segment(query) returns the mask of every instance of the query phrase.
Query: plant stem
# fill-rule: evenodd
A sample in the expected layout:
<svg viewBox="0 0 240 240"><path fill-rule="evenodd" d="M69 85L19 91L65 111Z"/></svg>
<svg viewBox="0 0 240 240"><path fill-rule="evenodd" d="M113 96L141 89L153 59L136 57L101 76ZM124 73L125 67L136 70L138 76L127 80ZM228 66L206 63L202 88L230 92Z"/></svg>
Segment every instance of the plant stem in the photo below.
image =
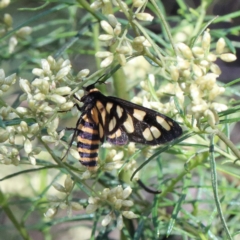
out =
<svg viewBox="0 0 240 240"><path fill-rule="evenodd" d="M0 193L0 205L8 217L24 240L31 240L30 235L29 237L28 233L23 225L18 222L18 221L11 210L7 204L7 200L6 200L3 192L1 190Z"/></svg>

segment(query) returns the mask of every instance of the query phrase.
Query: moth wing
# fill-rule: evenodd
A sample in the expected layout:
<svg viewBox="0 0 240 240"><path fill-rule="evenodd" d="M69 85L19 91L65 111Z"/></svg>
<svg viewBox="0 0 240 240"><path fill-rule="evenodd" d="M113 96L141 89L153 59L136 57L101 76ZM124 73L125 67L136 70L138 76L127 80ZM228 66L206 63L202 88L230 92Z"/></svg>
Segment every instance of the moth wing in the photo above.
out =
<svg viewBox="0 0 240 240"><path fill-rule="evenodd" d="M126 134L128 138L128 140L133 142L151 145L155 145L165 143L170 141L178 137L182 134L182 130L178 123L172 119L162 114L152 110L135 104L118 98L112 97L107 97L110 99L117 105L124 109L127 118L123 122L121 128Z"/></svg>
<svg viewBox="0 0 240 240"><path fill-rule="evenodd" d="M116 145L123 145L127 144L128 140L128 137L126 133L123 129L122 127L119 127L116 132L112 134L107 136L106 139L109 143Z"/></svg>

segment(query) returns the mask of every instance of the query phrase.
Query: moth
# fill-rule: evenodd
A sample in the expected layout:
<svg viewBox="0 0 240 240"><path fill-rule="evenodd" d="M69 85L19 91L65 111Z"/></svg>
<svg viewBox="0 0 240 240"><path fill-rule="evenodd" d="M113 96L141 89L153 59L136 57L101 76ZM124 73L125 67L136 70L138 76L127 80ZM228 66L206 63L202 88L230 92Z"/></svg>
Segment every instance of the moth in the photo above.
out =
<svg viewBox="0 0 240 240"><path fill-rule="evenodd" d="M97 166L99 146L105 140L114 145L125 145L130 141L132 142L154 146L155 145L166 143L178 137L182 134L182 130L178 123L172 119L162 114L155 111L130 102L116 97L108 96L103 95L93 84L84 89L88 92L79 101L83 103L83 106L79 108L81 115L77 123L74 135L77 136L77 147L80 157L80 162L90 170L94 170Z"/></svg>

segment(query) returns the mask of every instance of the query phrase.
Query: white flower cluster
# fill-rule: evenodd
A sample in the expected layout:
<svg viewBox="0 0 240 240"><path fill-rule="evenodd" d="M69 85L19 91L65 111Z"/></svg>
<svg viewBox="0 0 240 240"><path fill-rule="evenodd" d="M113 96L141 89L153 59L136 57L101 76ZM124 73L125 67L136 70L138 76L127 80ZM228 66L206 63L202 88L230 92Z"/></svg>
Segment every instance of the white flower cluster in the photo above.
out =
<svg viewBox="0 0 240 240"><path fill-rule="evenodd" d="M70 176L68 174L64 182L64 186L56 182L53 185L54 188L59 192L64 194L64 197L59 198L58 196L54 195L48 197L48 200L53 203L51 204L52 206L48 209L44 215L49 218L53 217L57 212L59 208L62 209L67 209L68 215L71 216L72 210L81 210L84 208L83 207L80 203L71 201L68 198L72 190L74 185L72 180Z"/></svg>
<svg viewBox="0 0 240 240"><path fill-rule="evenodd" d="M115 218L115 213L119 211L119 215L117 219L117 227L118 229L122 229L123 225L122 216L123 216L130 219L140 217L132 212L133 211L128 211L128 208L133 206L133 202L131 200L127 200L127 199L130 195L132 191L131 187L126 187L124 190L121 185L118 186L112 189L107 188L103 189L100 196L98 197L89 197L88 203L89 203L86 209L87 214L88 213L93 213L99 208L107 206L110 206L111 210L109 214L108 214L103 218L102 223L103 226L107 226L111 221L111 220Z"/></svg>
<svg viewBox="0 0 240 240"><path fill-rule="evenodd" d="M100 66L102 68L106 68L116 59L123 67L126 63L126 57L132 56L134 50L138 52L143 52L145 47L150 47L150 44L144 36L136 36L133 40L127 37L127 29L123 33L122 30L121 25L113 14L108 14L108 21L105 20L101 21L101 26L103 30L104 30L106 34L101 34L98 39L106 44L104 45L110 46L114 45L115 52L105 51L101 51L97 52L95 56L102 59ZM145 21L152 21L153 17L148 13L140 12L146 2L145 0L138 0L133 2L133 7L137 8L134 15L134 18ZM114 5L118 6L124 13L128 15L128 7L125 2L121 1L112 1ZM97 0L91 4L91 7L96 10L104 7L107 2L105 1L99 1Z"/></svg>
<svg viewBox="0 0 240 240"><path fill-rule="evenodd" d="M27 26L25 26L16 31L10 38L9 41L8 50L10 54L13 53L14 50L18 43L18 40L27 38L31 33L32 32L32 28ZM13 29L13 20L11 16L11 15L6 13L6 14L3 15L3 24L4 22L3 28L0 29L0 37L2 36ZM6 7L9 3L9 1L2 1L4 0L0 1L0 8Z"/></svg>
<svg viewBox="0 0 240 240"><path fill-rule="evenodd" d="M218 57L225 61L230 62L236 60L236 55L229 53L225 53L225 42L223 38L220 38L217 43L215 52L210 51L211 36L208 30L204 32L201 43L201 46L195 46L191 49L183 43L178 43L176 46L179 52L178 53L176 64L171 66L170 75L173 81L178 81L181 90L177 89L178 93L178 96L188 96L191 101L187 108L187 113L194 116L194 117L198 122L201 117L206 117L210 126L213 127L218 121L218 112L228 109L226 105L218 103L215 99L223 93L224 93L225 89L217 84L217 79L221 73L221 71L218 66L214 63ZM182 100L181 104L183 104Z"/></svg>
<svg viewBox="0 0 240 240"><path fill-rule="evenodd" d="M190 102L187 107L187 113L190 119L193 116L197 124L202 117L206 117L209 125L213 127L218 121L218 112L226 110L227 106L223 103L219 103L217 98L224 93L225 89L224 87L218 85L217 79L221 73L220 68L214 63L218 57L219 58L224 61L229 62L236 60L236 56L230 53L226 53L226 45L224 39L220 38L217 42L215 51L210 51L211 36L208 30L204 32L200 45L189 48L186 44L182 43L176 44L177 54L176 58L168 58L162 68L161 67L157 73L163 76L170 81L169 83L164 86L161 85L159 89L155 91L153 87L155 86L155 80L153 75L149 75L148 80L141 82L142 91L133 98L133 102L159 111L164 114L171 113L172 116L177 113L175 104L172 98L166 103L162 104L159 100L163 97L172 95L177 97L179 105L184 109L184 105L187 99L191 101Z"/></svg>
<svg viewBox="0 0 240 240"><path fill-rule="evenodd" d="M5 92L7 92L12 85L15 84L16 80L16 75L15 73L10 75L10 76L5 77L5 73L3 69L0 69L0 96Z"/></svg>
<svg viewBox="0 0 240 240"><path fill-rule="evenodd" d="M70 74L71 66L69 60L60 59L56 61L51 56L41 61L41 68L37 68L33 69L33 73L37 76L31 83L25 79L20 79L19 83L21 88L24 93L19 97L21 102L27 101L27 106L20 106L15 109L8 106L0 108L0 117L4 120L12 120L15 118L36 118L37 123L28 124L30 122L22 121L15 125L6 127L5 129L0 128L1 133L0 142L4 142L8 140L9 144L16 144L16 136L18 136L18 145L22 140L23 148L29 160L32 164L36 163L35 155L40 154L40 149L33 147L32 142L42 128L46 128L48 135L42 136L42 140L47 143L54 143L56 147L60 142L63 146L68 145L60 139L64 136L64 130L59 133L57 131L59 120L57 116L57 111L67 111L73 109L74 104L67 95L71 94L71 88L65 85L71 81L72 77ZM0 81L2 84L0 88L0 93L7 90L16 80L15 74L5 77L4 71L0 69ZM15 150L13 155L7 154L4 158L3 154L0 159L3 163L8 164L12 163L17 164L19 160L19 150ZM89 73L89 69L82 69L77 75L76 79L83 80ZM83 94L82 90L75 93L80 99ZM8 152L8 147L2 151L5 153ZM71 82L75 85L77 83Z"/></svg>

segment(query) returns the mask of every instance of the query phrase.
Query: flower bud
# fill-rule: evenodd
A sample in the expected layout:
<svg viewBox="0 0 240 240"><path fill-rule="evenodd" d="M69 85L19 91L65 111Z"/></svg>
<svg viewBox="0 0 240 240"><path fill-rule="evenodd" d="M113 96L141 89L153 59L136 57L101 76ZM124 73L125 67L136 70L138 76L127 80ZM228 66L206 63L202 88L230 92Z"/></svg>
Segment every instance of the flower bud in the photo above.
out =
<svg viewBox="0 0 240 240"><path fill-rule="evenodd" d="M114 205L115 209L119 209L123 206L122 205L123 200L121 199L116 199L116 202L115 200Z"/></svg>
<svg viewBox="0 0 240 240"><path fill-rule="evenodd" d="M41 138L43 142L49 143L53 143L57 141L56 140L54 137L50 136L42 136L42 138Z"/></svg>
<svg viewBox="0 0 240 240"><path fill-rule="evenodd" d="M110 52L108 51L103 51L101 52L102 51L98 52L95 54L95 57L104 58L114 55Z"/></svg>
<svg viewBox="0 0 240 240"><path fill-rule="evenodd" d="M109 214L105 216L101 223L103 227L104 226L105 227L106 226L111 222L112 218L113 217Z"/></svg>
<svg viewBox="0 0 240 240"><path fill-rule="evenodd" d="M31 93L30 85L28 81L24 79L20 79L19 82L20 88L26 93Z"/></svg>
<svg viewBox="0 0 240 240"><path fill-rule="evenodd" d="M103 5L103 3L102 2L97 0L98 1L94 1L90 6L90 8L94 9L92 10L97 10L101 8Z"/></svg>
<svg viewBox="0 0 240 240"><path fill-rule="evenodd" d="M56 214L57 210L58 209L53 208L49 208L45 214L44 212L44 216L50 218L54 216Z"/></svg>
<svg viewBox="0 0 240 240"><path fill-rule="evenodd" d="M44 73L43 69L38 68L34 68L32 71L33 74L40 77L40 75L41 77Z"/></svg>
<svg viewBox="0 0 240 240"><path fill-rule="evenodd" d="M4 84L10 85L14 84L16 81L16 73L12 74L10 76L6 77L4 82L6 83ZM1 80L1 76L0 78Z"/></svg>
<svg viewBox="0 0 240 240"><path fill-rule="evenodd" d="M193 57L192 52L190 48L185 44L180 42L181 43L177 43L176 46L179 50L181 52L182 56L188 59L194 58Z"/></svg>
<svg viewBox="0 0 240 240"><path fill-rule="evenodd" d="M54 182L52 186L58 191L60 192L64 192L65 194L66 191L64 187L60 184L56 182Z"/></svg>
<svg viewBox="0 0 240 240"><path fill-rule="evenodd" d="M130 200L123 200L122 202L122 206L126 207L130 207L134 205L132 201Z"/></svg>
<svg viewBox="0 0 240 240"><path fill-rule="evenodd" d="M13 53L13 52L15 48L18 43L18 41L16 37L14 36L12 36L9 41L9 52L10 54Z"/></svg>
<svg viewBox="0 0 240 240"><path fill-rule="evenodd" d="M5 15L4 13L3 20L5 24L6 24L8 28L12 26L13 20L11 16L11 15L6 13Z"/></svg>
<svg viewBox="0 0 240 240"><path fill-rule="evenodd" d="M78 72L77 77L78 78L83 78L89 75L90 71L89 69L82 69L82 70Z"/></svg>
<svg viewBox="0 0 240 240"><path fill-rule="evenodd" d="M218 75L222 74L221 73L221 70L217 64L212 63L210 67L210 70L214 73Z"/></svg>
<svg viewBox="0 0 240 240"><path fill-rule="evenodd" d="M74 103L72 102L67 102L65 103L61 105L60 104L60 109L63 111L68 111L72 109L74 105Z"/></svg>
<svg viewBox="0 0 240 240"><path fill-rule="evenodd" d="M107 199L108 196L110 192L110 189L109 188L105 188L105 190L104 188L101 194L101 198L106 199Z"/></svg>
<svg viewBox="0 0 240 240"><path fill-rule="evenodd" d="M80 178L84 180L89 179L91 176L91 174L89 170L86 170L81 176Z"/></svg>
<svg viewBox="0 0 240 240"><path fill-rule="evenodd" d="M114 58L113 56L113 55L106 58L100 63L100 67L102 68L106 68L107 67L112 63Z"/></svg>
<svg viewBox="0 0 240 240"><path fill-rule="evenodd" d="M66 95L70 94L71 90L71 88L66 86L64 87L60 87L55 89L54 92L55 93L61 95Z"/></svg>
<svg viewBox="0 0 240 240"><path fill-rule="evenodd" d="M220 57L220 59L226 62L231 62L236 60L237 58L234 54L228 53L224 53L226 54L221 54Z"/></svg>
<svg viewBox="0 0 240 240"><path fill-rule="evenodd" d="M154 17L150 14L148 13L138 13L135 15L138 20L147 21L152 21Z"/></svg>
<svg viewBox="0 0 240 240"><path fill-rule="evenodd" d="M28 26L27 26L20 28L16 33L18 37L24 38L32 33L32 28Z"/></svg>
<svg viewBox="0 0 240 240"><path fill-rule="evenodd" d="M226 45L224 38L220 38L217 42L216 47L216 53L218 54L222 54L224 51L224 49Z"/></svg>
<svg viewBox="0 0 240 240"><path fill-rule="evenodd" d="M32 144L29 139L26 139L24 143L24 149L27 154L31 153L32 149Z"/></svg>
<svg viewBox="0 0 240 240"><path fill-rule="evenodd" d="M117 37L121 32L122 28L120 23L118 23L114 29L114 33Z"/></svg>
<svg viewBox="0 0 240 240"><path fill-rule="evenodd" d="M133 7L138 8L142 7L145 3L147 1L143 0L133 0Z"/></svg>
<svg viewBox="0 0 240 240"><path fill-rule="evenodd" d="M112 39L113 39L114 36L113 35L103 34L101 35L97 38L101 41L108 41Z"/></svg>
<svg viewBox="0 0 240 240"><path fill-rule="evenodd" d="M28 158L30 163L33 165L36 165L36 158L32 156L28 156L30 157Z"/></svg>
<svg viewBox="0 0 240 240"><path fill-rule="evenodd" d="M77 202L71 202L71 207L72 205L73 210L82 210L83 208L83 206Z"/></svg>
<svg viewBox="0 0 240 240"><path fill-rule="evenodd" d="M107 21L103 20L100 22L101 26L105 32L111 35L114 35L113 28L112 27Z"/></svg>
<svg viewBox="0 0 240 240"><path fill-rule="evenodd" d="M4 83L5 79L5 73L3 69L0 69L0 84Z"/></svg>
<svg viewBox="0 0 240 240"><path fill-rule="evenodd" d="M121 151L119 152L114 156L112 160L115 161L122 160L123 156L124 158L124 153L125 152Z"/></svg>
<svg viewBox="0 0 240 240"><path fill-rule="evenodd" d="M86 213L88 213L89 214L94 212L98 209L98 205L93 204L89 204L86 208Z"/></svg>
<svg viewBox="0 0 240 240"><path fill-rule="evenodd" d="M193 51L194 56L201 58L205 57L204 56L204 52L202 48L200 47L195 46L195 47L192 48L192 53Z"/></svg>
<svg viewBox="0 0 240 240"><path fill-rule="evenodd" d="M122 215L120 215L117 219L117 229L120 230L122 229L124 225L123 222Z"/></svg>
<svg viewBox="0 0 240 240"><path fill-rule="evenodd" d="M56 80L59 80L63 78L70 72L71 66L70 65L65 67L64 67L58 71L58 73L56 75Z"/></svg>
<svg viewBox="0 0 240 240"><path fill-rule="evenodd" d="M32 97L34 98L34 99L38 101L42 101L45 100L46 96L46 95L42 93L38 93Z"/></svg>
<svg viewBox="0 0 240 240"><path fill-rule="evenodd" d="M117 54L117 58L118 60L121 65L121 66L125 66L127 61L126 62L126 58L124 54Z"/></svg>
<svg viewBox="0 0 240 240"><path fill-rule="evenodd" d="M79 159L79 152L76 150L72 148L70 148L69 152L75 159Z"/></svg>
<svg viewBox="0 0 240 240"><path fill-rule="evenodd" d="M48 95L47 98L52 101L60 105L60 104L64 104L66 102L66 98L56 94L50 94L52 95Z"/></svg>
<svg viewBox="0 0 240 240"><path fill-rule="evenodd" d="M3 92L7 92L10 87L9 85L4 84L0 87Z"/></svg>
<svg viewBox="0 0 240 240"><path fill-rule="evenodd" d="M201 69L198 65L194 64L192 66L193 72L197 77L201 77L203 74L202 70Z"/></svg>
<svg viewBox="0 0 240 240"><path fill-rule="evenodd" d="M137 218L140 216L135 214L131 211L123 211L122 214L123 216L129 219Z"/></svg>
<svg viewBox="0 0 240 240"><path fill-rule="evenodd" d="M10 3L10 0L1 0L0 3L0 9L3 8L7 7Z"/></svg>
<svg viewBox="0 0 240 240"><path fill-rule="evenodd" d="M202 40L202 47L203 49L208 51L210 47L211 37L211 36L208 29L204 32Z"/></svg>
<svg viewBox="0 0 240 240"><path fill-rule="evenodd" d="M64 182L64 186L67 192L70 192L71 191L73 186L73 182L70 175L67 175L67 176Z"/></svg>
<svg viewBox="0 0 240 240"><path fill-rule="evenodd" d="M129 186L125 188L122 193L122 198L125 199L129 197L132 192L132 188Z"/></svg>
<svg viewBox="0 0 240 240"><path fill-rule="evenodd" d="M109 14L108 16L108 20L112 27L116 27L118 23L117 19L113 14Z"/></svg>
<svg viewBox="0 0 240 240"><path fill-rule="evenodd" d="M0 128L0 143L2 143L8 140L9 136L9 132L6 130L2 128Z"/></svg>
<svg viewBox="0 0 240 240"><path fill-rule="evenodd" d="M27 133L28 131L28 126L26 122L25 121L21 121L20 124L20 126L22 130L22 132Z"/></svg>

